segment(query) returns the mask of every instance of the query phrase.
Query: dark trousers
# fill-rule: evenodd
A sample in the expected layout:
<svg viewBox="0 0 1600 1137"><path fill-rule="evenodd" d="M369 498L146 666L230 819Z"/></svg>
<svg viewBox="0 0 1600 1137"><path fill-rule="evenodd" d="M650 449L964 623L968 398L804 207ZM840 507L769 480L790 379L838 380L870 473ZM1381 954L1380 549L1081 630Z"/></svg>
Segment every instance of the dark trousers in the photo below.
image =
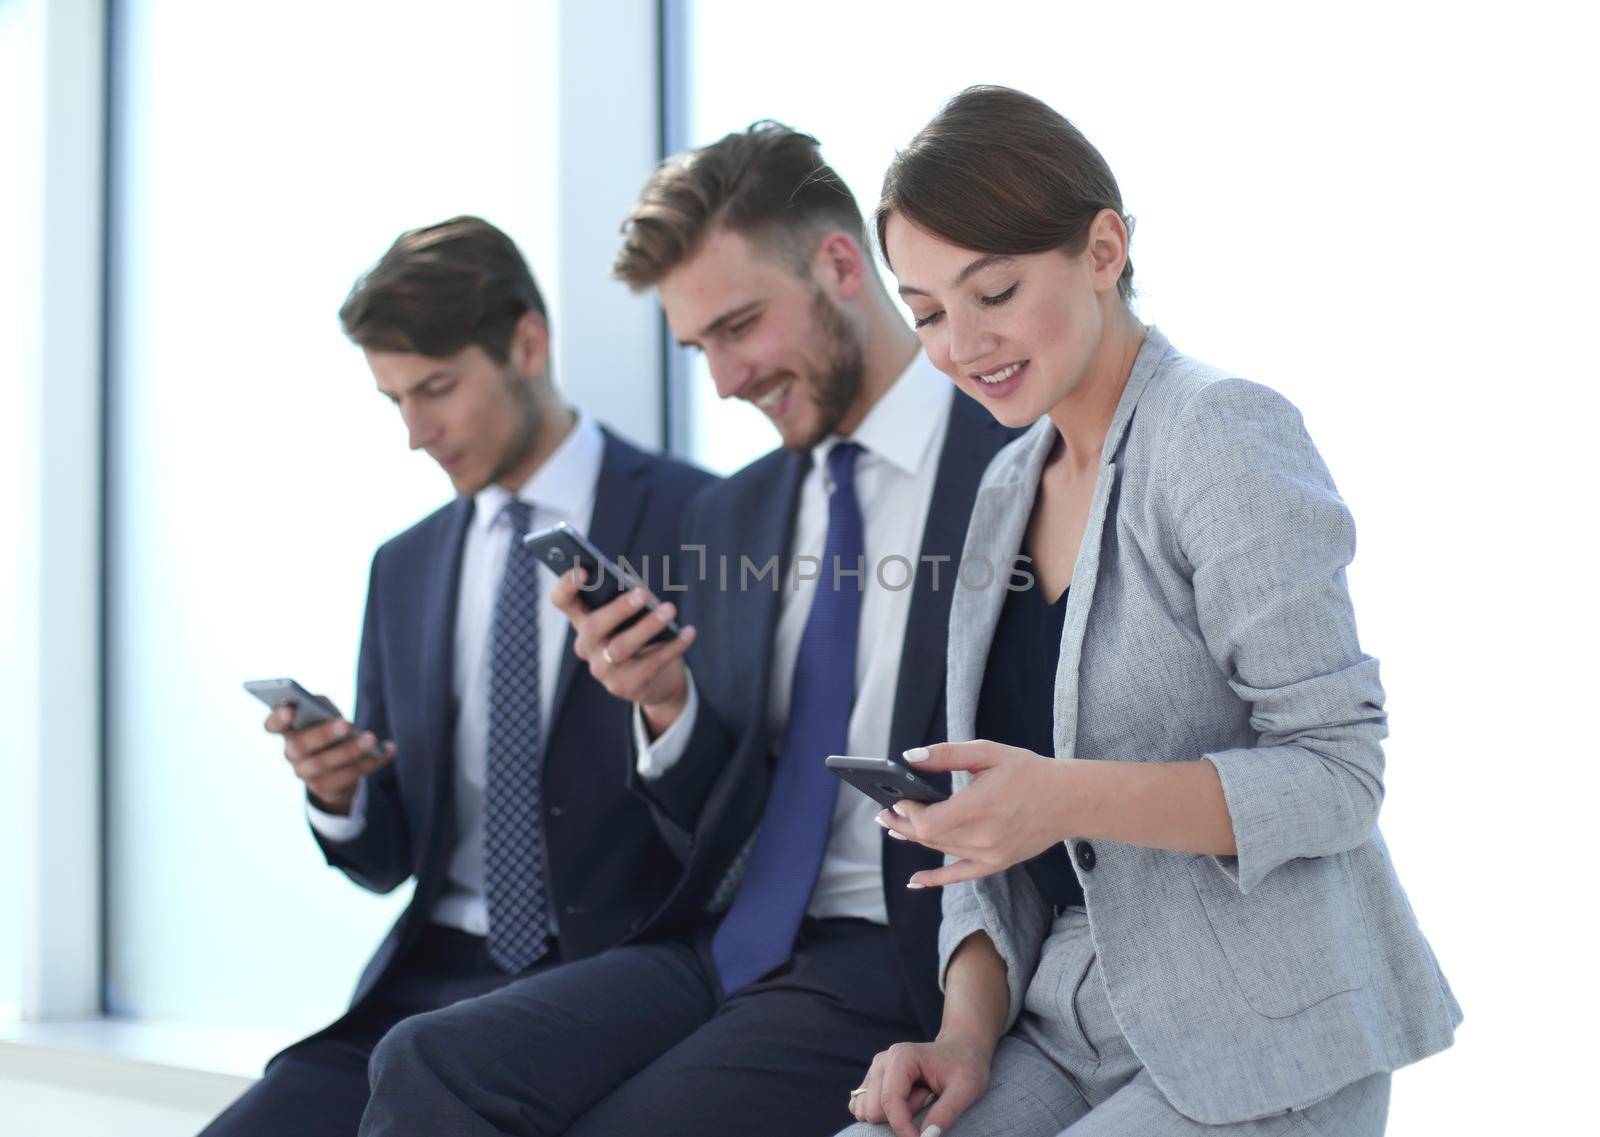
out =
<svg viewBox="0 0 1600 1137"><path fill-rule="evenodd" d="M583 1137L719 1137L829 1137L851 1122L847 1093L861 1082L874 1054L894 1043L921 1037L886 928L855 920L805 921L789 964L756 985L724 999L709 954L709 927L692 941L631 945L514 982L491 995L407 1020L387 1035L372 1058L372 1097L360 1132L371 1137L459 1137L508 1134Z"/></svg>
<svg viewBox="0 0 1600 1137"><path fill-rule="evenodd" d="M430 923L410 952L362 1005L332 1027L283 1051L269 1065L263 1077L205 1129L200 1137L355 1137L368 1099L368 1062L379 1041L399 1022L497 989L519 977L505 974L491 962L483 938Z"/></svg>

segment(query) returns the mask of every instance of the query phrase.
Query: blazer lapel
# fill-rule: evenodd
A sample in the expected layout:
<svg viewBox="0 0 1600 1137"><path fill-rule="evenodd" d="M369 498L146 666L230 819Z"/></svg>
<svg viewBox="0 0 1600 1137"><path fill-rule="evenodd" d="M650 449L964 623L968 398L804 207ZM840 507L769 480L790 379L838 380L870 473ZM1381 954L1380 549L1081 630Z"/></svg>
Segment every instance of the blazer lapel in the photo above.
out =
<svg viewBox="0 0 1600 1137"><path fill-rule="evenodd" d="M946 655L952 596L960 589L956 577L979 483L990 461L1012 434L970 398L957 392L954 397L933 490L905 632L890 733L892 754L945 735L944 726L931 721L945 691L945 669L937 665Z"/></svg>
<svg viewBox="0 0 1600 1137"><path fill-rule="evenodd" d="M993 471L977 492L962 557L976 561L981 558L995 567L989 587L971 588L957 585L951 602L948 656L948 724L952 741L970 740L973 735L977 704L990 645L1006 595L1012 560L1020 549L1035 498L1040 470L1054 440L1054 427L1046 417L1033 425L1004 460L1004 467Z"/></svg>
<svg viewBox="0 0 1600 1137"><path fill-rule="evenodd" d="M429 753L441 755L453 754L453 735L457 714L453 675L456 615L461 561L467 528L475 510L472 498L462 498L453 504L446 519L444 538L434 549L421 581L421 593L416 599L422 638L418 657L419 685L417 696L423 710L419 720L425 733ZM451 800L451 761L433 762L432 799L429 808ZM442 817L448 810L438 809L435 816Z"/></svg>
<svg viewBox="0 0 1600 1137"><path fill-rule="evenodd" d="M763 582L745 588L735 574L741 573L741 565L731 564L729 588L737 598L734 606L738 613L735 629L759 630L760 634L734 634L732 641L737 670L732 674L756 676L755 721L764 724L771 679L773 649L780 610L780 594L786 583L783 574L789 563L801 488L812 459L808 452L785 451L776 469L774 483L770 488L739 495L731 512L730 546L749 558L758 570L776 557L778 578L773 588Z"/></svg>
<svg viewBox="0 0 1600 1137"><path fill-rule="evenodd" d="M602 427L604 446L595 492L595 501L587 537L603 552L614 560L630 549L649 498L649 463L643 454ZM553 737L579 664L573 649L575 631L569 626L560 660L550 722L546 729L546 737ZM659 591L659 581L648 581L650 585Z"/></svg>
<svg viewBox="0 0 1600 1137"><path fill-rule="evenodd" d="M1079 670L1084 636L1101 564L1100 554L1109 505L1115 489L1118 473L1115 457L1120 451L1140 399L1157 370L1171 352L1170 344L1156 328L1151 327L1137 356L1102 447L1101 462L1083 538L1076 558L1064 621L1055 687L1054 741L1058 755L1075 756L1078 713ZM1038 483L1035 469L1033 483Z"/></svg>

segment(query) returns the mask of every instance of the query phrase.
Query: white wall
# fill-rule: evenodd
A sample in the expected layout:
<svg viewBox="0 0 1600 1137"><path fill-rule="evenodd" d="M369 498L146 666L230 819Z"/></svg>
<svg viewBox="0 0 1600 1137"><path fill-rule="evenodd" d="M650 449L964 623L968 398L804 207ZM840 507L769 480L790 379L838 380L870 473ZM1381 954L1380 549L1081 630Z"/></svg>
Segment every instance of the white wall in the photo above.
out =
<svg viewBox="0 0 1600 1137"><path fill-rule="evenodd" d="M20 724L22 720L22 663L19 640L23 546L12 539L0 557L0 655L0 804L0 914L21 913L22 785ZM0 177L0 298L0 405L17 408L21 399L25 347L21 333L30 314L25 307L26 282L36 257L28 246L26 219L37 215L32 182L24 178ZM0 154L23 155L34 149L34 127L30 95L33 85L32 58L22 0L0 0L0 108ZM0 534L21 533L25 461L23 447L34 442L18 414L0 415ZM0 918L0 1019L17 1016L21 1002L21 920Z"/></svg>
<svg viewBox="0 0 1600 1137"><path fill-rule="evenodd" d="M1596 1003L1587 897L1595 747L1583 713L1595 700L1592 442L1600 371L1588 334L1596 308L1597 184L1593 162L1596 21L1589 6L1191 4L1184 2L876 5L818 0L805 13L702 0L693 9L689 81L692 145L769 116L811 132L870 212L887 162L948 97L973 82L999 82L1037 94L1075 121L1106 155L1138 220L1133 246L1141 313L1188 353L1279 388L1300 406L1356 517L1362 543L1351 578L1365 646L1382 660L1393 726L1384 828L1406 887L1468 1016L1456 1049L1398 1077L1391 1132L1555 1131L1572 1113L1570 1088L1586 1081ZM694 377L694 454L723 470L773 446L772 431L748 408L721 408L700 373ZM1539 1056L1536 1082L1522 1076L1528 1047Z"/></svg>
<svg viewBox="0 0 1600 1137"><path fill-rule="evenodd" d="M553 4L486 0L454 6L293 1L266 7L167 2L127 3L120 31L113 339L110 566L110 1004L113 1011L151 1018L307 1031L334 1015L405 897L373 898L325 867L305 827L301 787L260 725L264 711L239 688L243 679L291 674L349 709L369 559L379 543L451 498L447 479L425 455L409 453L399 416L376 391L359 352L342 339L335 314L349 287L402 230L468 211L489 218L517 239L542 283L555 280ZM559 344L560 301L551 304Z"/></svg>
<svg viewBox="0 0 1600 1137"><path fill-rule="evenodd" d="M5 704L0 778L8 811L0 892L6 948L0 952L1 1000L19 1017L98 1013L100 834L98 806L99 489L102 28L97 0L25 0L7 6L3 16L4 152L8 157L0 311L6 312L4 380L8 387L3 515L7 527Z"/></svg>

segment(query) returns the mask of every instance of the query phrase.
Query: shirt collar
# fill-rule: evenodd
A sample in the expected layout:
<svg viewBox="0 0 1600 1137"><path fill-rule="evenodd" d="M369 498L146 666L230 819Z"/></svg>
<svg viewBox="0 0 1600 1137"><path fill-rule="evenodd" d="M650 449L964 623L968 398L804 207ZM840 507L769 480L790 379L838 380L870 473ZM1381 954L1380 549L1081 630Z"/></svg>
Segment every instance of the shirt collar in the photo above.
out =
<svg viewBox="0 0 1600 1137"><path fill-rule="evenodd" d="M839 442L848 440L910 475L916 475L929 458L933 442L953 400L955 385L936 369L920 348L909 365L871 409L851 437L831 435L811 451L813 463L824 470L828 454Z"/></svg>
<svg viewBox="0 0 1600 1137"><path fill-rule="evenodd" d="M604 448L603 436L597 424L580 408L573 426L557 447L518 491L516 497L542 511L569 520L582 517L592 506ZM511 492L496 483L476 493L473 523L482 533L487 533L512 497Z"/></svg>

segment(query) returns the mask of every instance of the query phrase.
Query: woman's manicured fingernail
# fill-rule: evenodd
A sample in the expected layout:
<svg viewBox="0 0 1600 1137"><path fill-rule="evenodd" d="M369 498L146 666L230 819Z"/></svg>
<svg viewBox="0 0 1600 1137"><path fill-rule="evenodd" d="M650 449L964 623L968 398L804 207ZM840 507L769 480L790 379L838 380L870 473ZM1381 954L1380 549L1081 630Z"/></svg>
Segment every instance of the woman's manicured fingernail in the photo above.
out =
<svg viewBox="0 0 1600 1137"><path fill-rule="evenodd" d="M928 747L915 747L907 750L903 752L903 759L909 763L920 763L925 761L930 757Z"/></svg>
<svg viewBox="0 0 1600 1137"><path fill-rule="evenodd" d="M889 829L888 815L889 811L886 809L874 815L874 821L885 829Z"/></svg>
<svg viewBox="0 0 1600 1137"><path fill-rule="evenodd" d="M936 1125L932 1125L927 1127L919 1137L942 1137L942 1128Z"/></svg>
<svg viewBox="0 0 1600 1137"><path fill-rule="evenodd" d="M901 817L909 820L910 816L909 811L904 802L896 802L893 808L894 812Z"/></svg>
<svg viewBox="0 0 1600 1137"><path fill-rule="evenodd" d="M888 835L892 838L903 841L909 840L904 834L892 829L887 829Z"/></svg>
<svg viewBox="0 0 1600 1137"><path fill-rule="evenodd" d="M925 887L923 884L915 881L908 881L905 888L912 890L919 890Z"/></svg>

